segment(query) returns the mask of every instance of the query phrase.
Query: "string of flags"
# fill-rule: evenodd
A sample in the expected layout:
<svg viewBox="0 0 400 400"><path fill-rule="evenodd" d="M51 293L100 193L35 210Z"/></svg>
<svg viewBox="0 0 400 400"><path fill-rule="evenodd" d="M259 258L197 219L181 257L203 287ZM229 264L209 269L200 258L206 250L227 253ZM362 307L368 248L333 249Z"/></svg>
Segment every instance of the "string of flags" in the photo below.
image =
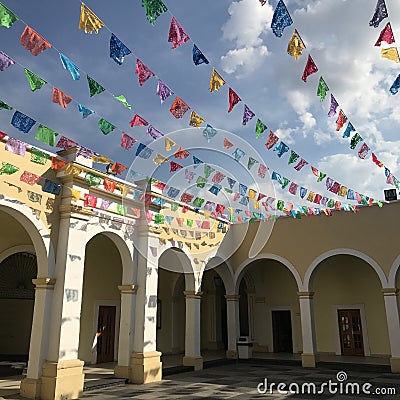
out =
<svg viewBox="0 0 400 400"><path fill-rule="evenodd" d="M346 122L349 122L343 134L343 138L350 138L350 145L350 149L355 149L359 146L357 152L359 158L367 159L371 153L372 162L379 167L384 169L386 179L386 183L393 185L400 190L400 182L391 172L377 157L358 132L345 114L341 108L336 121L337 126L335 131L340 131ZM278 4L275 9L271 24L271 28L277 37L281 37L284 29L294 23L283 1L279 0ZM295 29L288 45L287 52L296 59L300 57L306 46L300 36L299 32ZM385 0L378 0L374 14L369 24L374 27L377 28L382 20L388 17ZM381 32L375 46L381 46L382 41L392 45L395 41L390 23L389 21ZM306 82L308 77L318 71L318 67L309 53L305 68L301 79ZM382 48L382 57L398 62L400 62L396 46L388 48ZM317 96L320 97L321 102L325 100L329 88L322 75L319 80L317 91ZM331 92L330 99L330 106L328 114L329 117L336 115L339 104ZM395 94L400 86L400 74L390 89L391 94Z"/></svg>
<svg viewBox="0 0 400 400"><path fill-rule="evenodd" d="M138 75L139 83L141 85L154 74L151 70L137 59L136 66L136 71ZM183 29L179 23L175 20L170 29L171 42L175 42L173 38L184 37L180 44L185 43L189 38L188 34L185 36L182 32ZM210 82L210 91L218 90L223 85L226 83L222 77L218 73L214 68ZM174 103L176 103L174 107L171 107L171 113L175 112L180 117L184 116L183 115L190 107L179 98L177 97ZM106 134L115 129L115 126L102 119L99 123L100 129ZM243 125L244 125L256 115L254 114L247 105L244 106ZM214 129L208 124L206 129L204 131L204 136L209 140L216 134L216 130ZM258 136L266 129L266 125L262 123L262 121L258 119L257 121L256 130ZM279 157L289 149L287 147L282 141L277 148ZM241 149L236 149L234 153L234 157L238 162L244 153ZM104 91L103 87L95 82L93 95ZM150 134L154 139L163 135L153 129L150 130ZM179 164L171 162L171 173L182 167ZM177 28L179 32L179 35L171 35L171 31L172 27ZM60 102L66 106L67 104L68 98L61 97ZM140 150L145 150L145 145L141 144L143 148ZM217 188L214 188L214 193L217 192ZM87 12L84 7L83 12ZM165 91L159 91L165 94ZM145 154L149 154L148 150ZM54 142L53 139L50 143ZM74 70L76 74L76 68Z"/></svg>

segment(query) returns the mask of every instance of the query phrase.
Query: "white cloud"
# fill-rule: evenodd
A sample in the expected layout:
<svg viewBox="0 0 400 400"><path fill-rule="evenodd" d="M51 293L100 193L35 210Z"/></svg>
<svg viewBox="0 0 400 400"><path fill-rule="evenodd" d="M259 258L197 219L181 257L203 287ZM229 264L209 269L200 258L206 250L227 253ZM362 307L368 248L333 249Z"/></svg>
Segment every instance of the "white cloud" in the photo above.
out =
<svg viewBox="0 0 400 400"><path fill-rule="evenodd" d="M223 69L226 73L235 73L239 67L243 73L254 71L261 63L263 58L268 55L268 50L261 37L267 30L270 25L273 13L272 7L266 3L262 8L259 3L253 0L242 0L232 2L228 9L230 17L228 21L222 26L223 35L223 39L235 42L235 48L227 51L225 55L221 57L221 61Z"/></svg>

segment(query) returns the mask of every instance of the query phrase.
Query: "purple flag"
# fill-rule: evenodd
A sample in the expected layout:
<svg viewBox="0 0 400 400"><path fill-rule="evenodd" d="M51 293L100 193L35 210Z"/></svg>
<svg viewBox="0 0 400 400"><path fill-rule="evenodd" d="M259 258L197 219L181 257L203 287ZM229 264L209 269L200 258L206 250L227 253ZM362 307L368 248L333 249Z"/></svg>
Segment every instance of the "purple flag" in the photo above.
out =
<svg viewBox="0 0 400 400"><path fill-rule="evenodd" d="M81 146L80 145L77 154L77 156L83 156L83 157L88 159L94 156L96 154L93 151L85 147Z"/></svg>
<svg viewBox="0 0 400 400"><path fill-rule="evenodd" d="M0 52L0 71L3 71L9 67L10 65L15 64L15 61L7 55L1 51Z"/></svg>
<svg viewBox="0 0 400 400"><path fill-rule="evenodd" d="M244 107L244 111L242 124L245 125L255 116L255 112L254 114L246 104Z"/></svg>
<svg viewBox="0 0 400 400"><path fill-rule="evenodd" d="M64 136L61 136L56 145L57 148L62 148L65 150L71 147L72 147L78 146L78 143Z"/></svg>
<svg viewBox="0 0 400 400"><path fill-rule="evenodd" d="M105 210L107 210L108 209L112 202L113 201L107 200L102 198L101 201L102 201L100 207L100 209Z"/></svg>
<svg viewBox="0 0 400 400"><path fill-rule="evenodd" d="M385 2L385 0L378 0L373 17L372 18L369 23L369 25L375 27L373 28L377 28L382 20L388 17L388 14Z"/></svg>
<svg viewBox="0 0 400 400"><path fill-rule="evenodd" d="M27 145L27 144L17 139L13 138L9 138L5 146L5 150L9 151L13 153L21 156L25 156Z"/></svg>
<svg viewBox="0 0 400 400"><path fill-rule="evenodd" d="M170 96L174 94L174 92L165 84L160 80L158 82L156 93L160 98L162 103Z"/></svg>
<svg viewBox="0 0 400 400"><path fill-rule="evenodd" d="M151 125L149 125L147 130L146 133L147 134L148 134L155 140L160 137L164 136L165 135L156 129Z"/></svg>
<svg viewBox="0 0 400 400"><path fill-rule="evenodd" d="M336 110L339 105L335 98L334 98L333 94L331 94L331 98L330 111L329 109L328 116L330 117L336 114Z"/></svg>

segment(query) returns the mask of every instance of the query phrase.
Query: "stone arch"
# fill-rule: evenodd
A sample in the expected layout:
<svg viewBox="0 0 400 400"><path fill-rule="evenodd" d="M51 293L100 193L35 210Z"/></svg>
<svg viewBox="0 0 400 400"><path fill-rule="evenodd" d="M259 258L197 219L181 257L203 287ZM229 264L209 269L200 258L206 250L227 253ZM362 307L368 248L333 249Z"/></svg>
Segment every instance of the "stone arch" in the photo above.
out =
<svg viewBox="0 0 400 400"><path fill-rule="evenodd" d="M400 254L394 261L390 269L388 280L388 287L390 288L394 288L396 285L396 279L398 274L400 270Z"/></svg>
<svg viewBox="0 0 400 400"><path fill-rule="evenodd" d="M302 283L301 278L298 272L294 266L289 261L282 257L271 253L263 253L251 259L245 260L239 267L235 273L234 280L235 293L238 293L240 281L247 271L249 265L258 260L264 259L268 259L275 260L279 262L287 268L292 274L296 282L298 289L302 288Z"/></svg>
<svg viewBox="0 0 400 400"><path fill-rule="evenodd" d="M38 219L32 215L31 209L25 205L16 203L14 201L11 203L5 199L0 199L0 210L11 216L22 225L31 239L37 259L38 271L38 277L53 277L55 270L55 257L53 245L51 241L49 232L42 220Z"/></svg>
<svg viewBox="0 0 400 400"><path fill-rule="evenodd" d="M210 267L210 269L214 269L216 271L223 281L225 288L227 294L234 294L234 275L232 267L228 260L224 260L221 256L217 255L212 255L204 261L204 267L201 274L204 274L204 271L208 269L207 266L208 264L215 265Z"/></svg>
<svg viewBox="0 0 400 400"><path fill-rule="evenodd" d="M348 255L356 257L363 260L373 268L377 274L383 288L388 288L388 282L386 277L382 269L377 262L367 255L357 250L345 248L339 248L330 250L320 255L312 262L308 268L304 277L304 282L302 286L301 291L307 292L312 290L312 282L314 275L314 271L317 269L321 262L330 257L337 255Z"/></svg>

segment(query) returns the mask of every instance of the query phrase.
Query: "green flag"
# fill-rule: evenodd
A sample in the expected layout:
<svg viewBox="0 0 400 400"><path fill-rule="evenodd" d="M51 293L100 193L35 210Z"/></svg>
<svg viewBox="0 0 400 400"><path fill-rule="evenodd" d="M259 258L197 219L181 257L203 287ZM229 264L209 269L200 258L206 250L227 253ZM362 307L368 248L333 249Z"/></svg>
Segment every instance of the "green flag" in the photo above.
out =
<svg viewBox="0 0 400 400"><path fill-rule="evenodd" d="M363 138L357 133L351 138L350 147L351 149L355 149L355 148L359 142L363 140Z"/></svg>
<svg viewBox="0 0 400 400"><path fill-rule="evenodd" d="M106 135L113 131L116 127L114 125L102 118L102 119L99 120L98 125L99 129L103 132L104 135Z"/></svg>
<svg viewBox="0 0 400 400"><path fill-rule="evenodd" d="M206 164L205 166L204 164L204 174L206 178L209 178L210 174L214 171L216 170L210 166Z"/></svg>
<svg viewBox="0 0 400 400"><path fill-rule="evenodd" d="M177 211L179 207L179 204L175 202L174 202L172 203L171 204L171 211Z"/></svg>
<svg viewBox="0 0 400 400"><path fill-rule="evenodd" d="M89 172L88 171L85 175L84 181L89 185L92 186L97 187L102 183L103 179L99 176Z"/></svg>
<svg viewBox="0 0 400 400"><path fill-rule="evenodd" d="M335 204L334 200L333 199L329 199L327 203L327 207L329 208L333 208Z"/></svg>
<svg viewBox="0 0 400 400"><path fill-rule="evenodd" d="M204 203L205 199L197 197L196 197L194 201L193 200L193 205L196 207L202 207L203 203Z"/></svg>
<svg viewBox="0 0 400 400"><path fill-rule="evenodd" d="M0 100L0 110L4 109L11 110L14 108L10 106L4 102Z"/></svg>
<svg viewBox="0 0 400 400"><path fill-rule="evenodd" d="M87 76L88 83L90 91L90 97L103 92L104 90L105 92L105 88L101 86L101 85L91 78L92 77Z"/></svg>
<svg viewBox="0 0 400 400"><path fill-rule="evenodd" d="M282 200L278 200L277 203L277 209L281 211L284 209L284 201Z"/></svg>
<svg viewBox="0 0 400 400"><path fill-rule="evenodd" d="M255 163L258 163L258 161L252 157L249 156L248 165L248 170L250 170Z"/></svg>
<svg viewBox="0 0 400 400"><path fill-rule="evenodd" d="M40 124L36 133L35 138L43 143L53 146L55 145L56 137L59 134L54 131Z"/></svg>
<svg viewBox="0 0 400 400"><path fill-rule="evenodd" d="M0 168L0 175L5 174L10 175L18 171L19 169L19 167L17 167L11 164L6 162L2 162L2 166Z"/></svg>
<svg viewBox="0 0 400 400"><path fill-rule="evenodd" d="M142 7L146 7L146 19L153 25L155 25L156 20L160 15L168 10L164 3L160 0L142 0Z"/></svg>
<svg viewBox="0 0 400 400"><path fill-rule="evenodd" d="M259 119L257 119L256 126L256 138L259 138L263 132L267 129L267 126Z"/></svg>
<svg viewBox="0 0 400 400"><path fill-rule="evenodd" d="M113 97L127 108L130 109L132 108L130 104L127 101L125 97L126 96L121 95L119 96L118 96Z"/></svg>
<svg viewBox="0 0 400 400"><path fill-rule="evenodd" d="M197 179L196 183L197 187L202 188L204 188L206 183L207 183L207 179L203 177L199 176Z"/></svg>
<svg viewBox="0 0 400 400"><path fill-rule="evenodd" d="M186 220L186 225L190 227L194 226L193 225L193 220L189 219Z"/></svg>
<svg viewBox="0 0 400 400"><path fill-rule="evenodd" d="M163 215L161 214L155 214L154 217L154 222L157 224L164 224L165 219Z"/></svg>
<svg viewBox="0 0 400 400"><path fill-rule="evenodd" d="M118 204L116 205L117 213L120 215L126 215L127 211L127 206L124 206L120 204Z"/></svg>
<svg viewBox="0 0 400 400"><path fill-rule="evenodd" d="M319 84L317 90L317 96L319 96L321 101L321 102L325 99L326 95L329 90L329 88L322 77L321 75L319 82Z"/></svg>
<svg viewBox="0 0 400 400"><path fill-rule="evenodd" d="M44 165L50 157L47 153L41 151L35 148L31 148L31 159L30 161L34 163Z"/></svg>
<svg viewBox="0 0 400 400"><path fill-rule="evenodd" d="M0 4L0 25L8 28L12 26L14 22L15 22L20 19L12 12L1 3Z"/></svg>
<svg viewBox="0 0 400 400"><path fill-rule="evenodd" d="M284 181L282 185L282 189L286 188L286 187L290 181L288 178L284 177L283 176L283 181Z"/></svg>
<svg viewBox="0 0 400 400"><path fill-rule="evenodd" d="M41 88L43 85L47 83L47 82L32 72L25 68L24 71L27 79L30 85L32 91L34 91Z"/></svg>
<svg viewBox="0 0 400 400"><path fill-rule="evenodd" d="M292 163L296 162L299 157L299 155L295 152L292 150L291 149L291 153L289 158L288 165L292 164Z"/></svg>

